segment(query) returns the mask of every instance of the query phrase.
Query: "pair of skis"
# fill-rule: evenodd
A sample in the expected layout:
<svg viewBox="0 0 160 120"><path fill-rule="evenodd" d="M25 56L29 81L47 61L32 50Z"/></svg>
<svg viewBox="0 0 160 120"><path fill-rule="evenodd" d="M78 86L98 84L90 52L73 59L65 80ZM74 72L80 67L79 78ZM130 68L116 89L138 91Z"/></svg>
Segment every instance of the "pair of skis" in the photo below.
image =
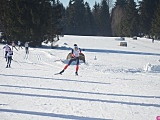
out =
<svg viewBox="0 0 160 120"><path fill-rule="evenodd" d="M53 75L62 75L62 73L56 73ZM79 75L75 73L75 76L77 76Z"/></svg>

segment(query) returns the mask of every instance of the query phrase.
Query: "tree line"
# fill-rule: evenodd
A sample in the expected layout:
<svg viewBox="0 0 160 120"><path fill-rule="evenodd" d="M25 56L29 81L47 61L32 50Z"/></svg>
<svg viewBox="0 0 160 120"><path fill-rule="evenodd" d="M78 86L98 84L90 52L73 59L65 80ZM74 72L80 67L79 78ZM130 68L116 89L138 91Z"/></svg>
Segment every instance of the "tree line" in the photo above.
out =
<svg viewBox="0 0 160 120"><path fill-rule="evenodd" d="M160 1L158 0L141 0L137 6L134 0L117 0L115 4L115 6L112 11L111 17L112 21L112 35L115 36L126 36L130 37L137 36L145 36L159 38L160 36L160 29L159 22L158 22L160 18ZM115 18L119 17L118 18L118 19Z"/></svg>
<svg viewBox="0 0 160 120"><path fill-rule="evenodd" d="M111 10L111 8L110 4L113 3L113 0L103 0L99 3L94 2L96 3L95 4L92 9L90 7L88 2L84 2L83 0L70 0L69 3L68 7L65 9L65 13L63 17L64 23L64 33L66 34L81 35L85 35L106 36L127 36L125 37L141 36L156 37L156 38L160 37L160 1L158 0L142 0L137 3L133 0L116 0Z"/></svg>
<svg viewBox="0 0 160 120"><path fill-rule="evenodd" d="M96 2L92 10L91 9L88 2L83 3L85 2L82 0L70 0L69 3L69 4L65 11L65 16L63 16L64 22L65 20L64 29L64 34L83 35L92 35L107 36L111 36L111 21L110 17L109 8L107 1L108 0L102 0L101 4L97 3Z"/></svg>
<svg viewBox="0 0 160 120"><path fill-rule="evenodd" d="M99 3L95 2L95 3L92 9L88 2L84 2L84 0L69 0L68 6L65 8L62 3L58 0L1 0L0 9L0 29L5 33L4 37L9 41L14 40L19 40L23 42L28 41L32 41L40 45L45 40L51 41L55 41L55 38L60 35L66 34L71 35L82 35L105 36L124 36L128 37L139 36L144 36L153 37L160 38L160 0L141 0L138 4L133 0L117 0L112 7L109 5L113 4L113 0L103 0Z"/></svg>
<svg viewBox="0 0 160 120"><path fill-rule="evenodd" d="M0 9L0 26L5 35L3 36L8 42L15 41L19 41L19 40L24 43L25 41L31 42L39 47L43 41L46 40L53 41L56 36L61 34L62 28L62 12L63 6L59 1L51 0L1 0Z"/></svg>

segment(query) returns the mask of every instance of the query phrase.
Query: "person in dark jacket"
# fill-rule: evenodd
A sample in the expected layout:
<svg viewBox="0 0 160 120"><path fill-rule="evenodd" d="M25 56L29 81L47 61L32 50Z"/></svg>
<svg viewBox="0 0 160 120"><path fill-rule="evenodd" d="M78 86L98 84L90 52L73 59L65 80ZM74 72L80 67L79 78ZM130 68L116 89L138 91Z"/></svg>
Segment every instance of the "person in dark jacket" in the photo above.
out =
<svg viewBox="0 0 160 120"><path fill-rule="evenodd" d="M7 54L7 64L6 68L11 67L11 64L13 52L10 47Z"/></svg>

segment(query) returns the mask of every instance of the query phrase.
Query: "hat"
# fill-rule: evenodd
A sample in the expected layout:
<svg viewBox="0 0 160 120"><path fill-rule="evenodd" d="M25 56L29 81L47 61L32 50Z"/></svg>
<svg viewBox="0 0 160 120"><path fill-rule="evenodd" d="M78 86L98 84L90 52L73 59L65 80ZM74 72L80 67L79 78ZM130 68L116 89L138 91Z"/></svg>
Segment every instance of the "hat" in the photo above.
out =
<svg viewBox="0 0 160 120"><path fill-rule="evenodd" d="M77 44L74 44L74 46L77 46Z"/></svg>

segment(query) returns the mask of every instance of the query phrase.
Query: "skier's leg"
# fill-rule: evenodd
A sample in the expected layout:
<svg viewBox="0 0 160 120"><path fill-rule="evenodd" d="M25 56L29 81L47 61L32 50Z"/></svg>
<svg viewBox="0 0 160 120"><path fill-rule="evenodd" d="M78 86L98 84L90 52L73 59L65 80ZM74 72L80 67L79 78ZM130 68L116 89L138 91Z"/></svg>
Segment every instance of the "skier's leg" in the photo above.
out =
<svg viewBox="0 0 160 120"><path fill-rule="evenodd" d="M60 73L61 74L66 70L69 65L67 64L64 68Z"/></svg>
<svg viewBox="0 0 160 120"><path fill-rule="evenodd" d="M66 70L67 69L69 65L67 64L64 68L63 70Z"/></svg>
<svg viewBox="0 0 160 120"><path fill-rule="evenodd" d="M7 58L7 55L8 51L5 51L5 58Z"/></svg>
<svg viewBox="0 0 160 120"><path fill-rule="evenodd" d="M68 67L75 59L71 59L69 62L60 73L61 75Z"/></svg>
<svg viewBox="0 0 160 120"><path fill-rule="evenodd" d="M28 54L28 50L26 50L26 54Z"/></svg>
<svg viewBox="0 0 160 120"><path fill-rule="evenodd" d="M69 65L67 64L64 68L60 73L61 74L67 69Z"/></svg>
<svg viewBox="0 0 160 120"><path fill-rule="evenodd" d="M78 73L79 65L76 65L76 70L75 74L78 75Z"/></svg>
<svg viewBox="0 0 160 120"><path fill-rule="evenodd" d="M76 58L77 63L76 64L76 70L75 74L78 75L79 65L79 58Z"/></svg>
<svg viewBox="0 0 160 120"><path fill-rule="evenodd" d="M71 59L68 64L64 67L64 70L68 69L66 68L76 59Z"/></svg>
<svg viewBox="0 0 160 120"><path fill-rule="evenodd" d="M27 55L27 48L25 46L25 51Z"/></svg>
<svg viewBox="0 0 160 120"><path fill-rule="evenodd" d="M68 62L68 66L69 65L74 61L77 59L73 58L69 60L71 61Z"/></svg>
<svg viewBox="0 0 160 120"><path fill-rule="evenodd" d="M6 58L7 64L6 68L8 68L9 62L9 57Z"/></svg>
<svg viewBox="0 0 160 120"><path fill-rule="evenodd" d="M12 57L7 58L9 59L8 62L9 60L8 64L10 68Z"/></svg>
<svg viewBox="0 0 160 120"><path fill-rule="evenodd" d="M7 55L8 51L5 51L5 56L7 62Z"/></svg>
<svg viewBox="0 0 160 120"><path fill-rule="evenodd" d="M27 48L27 54L29 54L29 48Z"/></svg>

